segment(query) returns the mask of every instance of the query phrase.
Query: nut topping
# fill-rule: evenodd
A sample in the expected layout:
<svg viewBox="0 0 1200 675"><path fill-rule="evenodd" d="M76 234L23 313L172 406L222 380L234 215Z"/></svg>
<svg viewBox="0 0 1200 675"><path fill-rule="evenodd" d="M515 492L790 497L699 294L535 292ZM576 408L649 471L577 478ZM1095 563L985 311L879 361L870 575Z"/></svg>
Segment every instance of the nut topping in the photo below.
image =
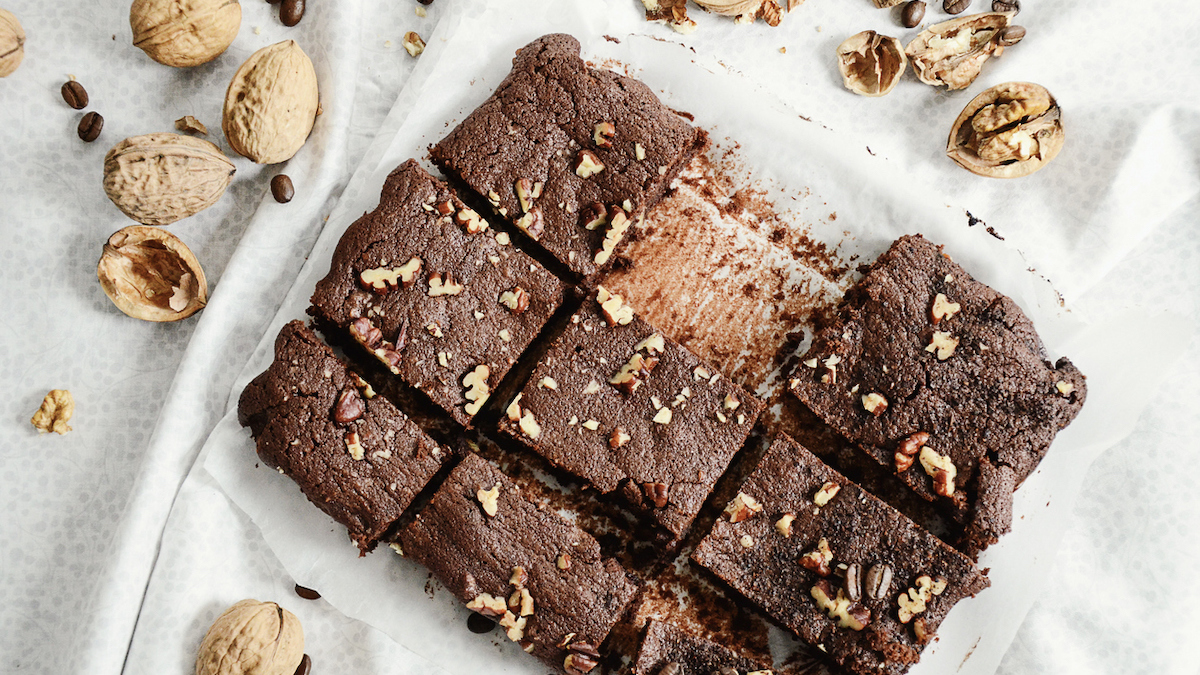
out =
<svg viewBox="0 0 1200 675"><path fill-rule="evenodd" d="M593 136L593 140L596 146L604 148L612 148L612 139L615 135L616 131L615 127L612 123L606 122L602 122L595 125Z"/></svg>
<svg viewBox="0 0 1200 675"><path fill-rule="evenodd" d="M954 302L950 302L946 295L939 293L935 297L931 309L931 319L934 325L939 324L943 319L948 320L950 319L961 310L961 304Z"/></svg>
<svg viewBox="0 0 1200 675"><path fill-rule="evenodd" d="M830 619L837 619L839 626L858 631L863 630L869 623L871 619L870 610L846 597L842 589L838 589L835 593L829 581L822 579L812 587L810 593L821 609L827 612Z"/></svg>
<svg viewBox="0 0 1200 675"><path fill-rule="evenodd" d="M516 220L514 224L523 231L535 241L539 240L544 231L545 225L541 209L535 205L526 213Z"/></svg>
<svg viewBox="0 0 1200 675"><path fill-rule="evenodd" d="M662 425L666 425L670 423L673 417L672 409L663 406L655 415L652 419L653 422Z"/></svg>
<svg viewBox="0 0 1200 675"><path fill-rule="evenodd" d="M476 498L480 503L483 510L488 516L494 517L498 511L498 499L500 491L500 484L496 483L491 489L486 490L479 488L476 493ZM501 598L499 602L504 602Z"/></svg>
<svg viewBox="0 0 1200 675"><path fill-rule="evenodd" d="M1069 397L1075 388L1073 383L1059 380L1061 381L1056 382L1055 387L1059 394L1065 397Z"/></svg>
<svg viewBox="0 0 1200 675"><path fill-rule="evenodd" d="M333 416L335 421L340 424L348 424L362 417L366 410L366 406L357 388L348 386L341 391L336 403Z"/></svg>
<svg viewBox="0 0 1200 675"><path fill-rule="evenodd" d="M571 564L571 558L569 553L560 553L556 559L556 567L561 570L566 570L570 568Z"/></svg>
<svg viewBox="0 0 1200 675"><path fill-rule="evenodd" d="M740 492L729 503L726 507L723 512L728 518L730 523L737 523L750 519L763 510L762 504L747 494Z"/></svg>
<svg viewBox="0 0 1200 675"><path fill-rule="evenodd" d="M952 337L950 332L935 331L932 335L930 344L925 349L926 352L935 353L938 360L943 361L953 354L959 344L958 338Z"/></svg>
<svg viewBox="0 0 1200 675"><path fill-rule="evenodd" d="M530 302L530 296L525 290L518 286L511 290L507 290L501 293L497 301L506 307L514 314L520 314L528 309Z"/></svg>
<svg viewBox="0 0 1200 675"><path fill-rule="evenodd" d="M360 284L364 287L382 295L387 293L389 289L394 288L401 284L406 288L410 287L415 283L416 275L422 267L422 260L415 256L402 266L394 269L380 268L367 269L360 273Z"/></svg>
<svg viewBox="0 0 1200 675"><path fill-rule="evenodd" d="M926 432L922 431L910 435L900 442L894 455L894 459L897 473L902 472L910 468L913 463L914 457L920 450L930 439L930 434Z"/></svg>
<svg viewBox="0 0 1200 675"><path fill-rule="evenodd" d="M838 65L845 87L857 94L873 97L883 96L890 92L900 80L907 66L908 59L898 39L867 30L850 37L837 48Z"/></svg>
<svg viewBox="0 0 1200 675"><path fill-rule="evenodd" d="M1054 97L1042 86L1030 83L1014 82L995 86L981 93L966 106L953 125L947 145L947 155L962 167L978 175L997 178L1016 178L1036 172L1056 157L1063 146L1064 136L1060 109Z"/></svg>
<svg viewBox="0 0 1200 675"><path fill-rule="evenodd" d="M344 437L344 441L351 458L357 461L362 460L365 456L365 450L361 442L361 438L357 431L350 431Z"/></svg>
<svg viewBox="0 0 1200 675"><path fill-rule="evenodd" d="M488 379L490 375L490 368L485 364L480 364L465 375L461 384L466 388L465 397L469 402L464 409L467 414L473 416L477 414L487 400L490 394Z"/></svg>
<svg viewBox="0 0 1200 675"><path fill-rule="evenodd" d="M887 409L888 403L885 397L881 394L873 392L866 395L862 396L862 403L864 408L878 418Z"/></svg>
<svg viewBox="0 0 1200 675"><path fill-rule="evenodd" d="M818 506L823 507L839 493L841 486L834 482L826 481L816 493L813 498L813 502Z"/></svg>
<svg viewBox="0 0 1200 675"><path fill-rule="evenodd" d="M40 433L53 432L63 436L73 429L67 424L73 414L75 406L73 397L69 391L56 389L47 393L42 402L40 407L31 418L31 423Z"/></svg>
<svg viewBox="0 0 1200 675"><path fill-rule="evenodd" d="M799 560L800 565L814 572L823 577L831 575L831 569L828 564L833 560L834 556L826 538L822 537L819 541L815 550L808 552L801 556Z"/></svg>
<svg viewBox="0 0 1200 675"><path fill-rule="evenodd" d="M599 202L592 202L582 209L580 215L580 221L587 230L592 231L608 223L607 209Z"/></svg>
<svg viewBox="0 0 1200 675"><path fill-rule="evenodd" d="M647 499L653 502L655 508L664 508L668 503L668 495L669 489L666 484L659 482L648 482L642 484L642 489Z"/></svg>
<svg viewBox="0 0 1200 675"><path fill-rule="evenodd" d="M624 300L620 295L612 294L601 285L597 290L596 298L609 326L627 325L634 319L634 311Z"/></svg>
<svg viewBox="0 0 1200 675"><path fill-rule="evenodd" d="M617 426L610 435L609 446L614 449L622 447L631 441L631 437L623 427Z"/></svg>
<svg viewBox="0 0 1200 675"><path fill-rule="evenodd" d="M785 538L791 536L791 532L792 524L797 517L793 514L788 513L780 517L776 522L774 526L776 531Z"/></svg>
<svg viewBox="0 0 1200 675"><path fill-rule="evenodd" d="M531 180L523 177L515 182L515 191L522 212L529 212L533 205L533 201L535 198L532 193L533 191L533 184Z"/></svg>
<svg viewBox="0 0 1200 675"><path fill-rule="evenodd" d="M518 425L521 431L528 437L532 439L536 439L540 436L541 428L531 411L526 409L520 419Z"/></svg>
<svg viewBox="0 0 1200 675"><path fill-rule="evenodd" d="M488 229L488 224L477 212L472 209L465 207L455 213L454 218L455 222L462 227L470 234L476 234Z"/></svg>
<svg viewBox="0 0 1200 675"><path fill-rule="evenodd" d="M602 242L601 248L594 257L595 264L604 265L611 257L617 246L622 240L633 221L628 217L628 213L620 207L613 207L608 213L608 229Z"/></svg>
<svg viewBox="0 0 1200 675"><path fill-rule="evenodd" d="M948 455L942 455L927 446L920 449L919 459L927 474L933 478L935 491L938 495L945 497L953 496L955 489L954 481L957 473L956 468L951 459Z"/></svg>
<svg viewBox="0 0 1200 675"><path fill-rule="evenodd" d="M483 615L493 617L501 617L507 612L507 605L504 598L491 595L492 594L482 593L466 604L466 608Z"/></svg>
<svg viewBox="0 0 1200 675"><path fill-rule="evenodd" d="M898 597L898 617L902 623L908 623L915 616L925 611L932 596L941 595L946 589L948 582L942 577L938 577L936 581L927 575L921 575L915 581L915 586L909 589Z"/></svg>
<svg viewBox="0 0 1200 675"><path fill-rule="evenodd" d="M963 89L970 85L980 73L983 64L993 55L999 56L1004 49L994 40L998 33L1010 24L1011 14L994 12L973 15L937 24L926 29L907 45L905 52L912 62L915 73L922 82L935 86L945 85L951 90Z"/></svg>
<svg viewBox="0 0 1200 675"><path fill-rule="evenodd" d="M604 165L596 155L589 150L584 149L578 152L575 160L574 169L576 174L582 178L587 178L600 172L605 168Z"/></svg>
<svg viewBox="0 0 1200 675"><path fill-rule="evenodd" d="M464 286L456 281L452 273L449 272L443 273L434 272L429 275L428 279L429 287L428 294L431 297L458 295L464 290Z"/></svg>

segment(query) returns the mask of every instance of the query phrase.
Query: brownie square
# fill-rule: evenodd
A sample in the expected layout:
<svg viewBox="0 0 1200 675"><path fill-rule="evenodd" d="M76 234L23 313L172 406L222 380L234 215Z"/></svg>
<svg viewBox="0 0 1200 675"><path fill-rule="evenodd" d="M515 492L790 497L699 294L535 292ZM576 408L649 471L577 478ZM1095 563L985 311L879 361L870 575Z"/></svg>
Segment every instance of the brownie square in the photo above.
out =
<svg viewBox="0 0 1200 675"><path fill-rule="evenodd" d="M707 136L662 104L645 84L606 70L591 68L580 58L580 42L568 35L551 33L519 49L511 72L488 99L431 150L432 161L447 175L469 186L570 270L587 279L607 267L625 234L659 201L678 172L705 145Z"/></svg>
<svg viewBox="0 0 1200 675"><path fill-rule="evenodd" d="M400 538L405 554L423 565L470 609L499 620L509 638L546 663L578 674L590 671L600 659L597 650L639 589L615 560L602 558L597 540L552 511L542 509L522 496L516 484L483 458L471 453L457 466L412 523L401 531Z"/></svg>
<svg viewBox="0 0 1200 675"><path fill-rule="evenodd" d="M495 232L445 185L428 174L412 159L393 170L386 180L378 207L352 224L338 243L328 275L317 284L310 311L324 325L345 330L403 381L421 391L463 425L468 425L524 349L530 344L563 300L566 286L528 256L511 246L507 234Z"/></svg>
<svg viewBox="0 0 1200 675"><path fill-rule="evenodd" d="M784 435L775 440L765 457L694 552L695 559L804 640L826 651L839 665L857 673L903 674L914 664L950 609L959 601L987 587L989 583L971 561L847 479Z"/></svg>
<svg viewBox="0 0 1200 675"><path fill-rule="evenodd" d="M655 620L649 620L633 666L634 675L712 675L731 668L739 673L757 673L765 675L770 673L770 666L741 656L727 647L686 632L671 623Z"/></svg>
<svg viewBox="0 0 1200 675"><path fill-rule="evenodd" d="M933 244L919 235L898 238L845 296L836 319L819 331L790 383L790 390L823 420L898 476L922 498L940 503L965 528L961 547L973 556L1010 529L1012 491L1036 468L1058 431L1074 420L1086 397L1086 379L1066 357L1051 366L1032 323L1012 300L977 281Z"/></svg>
<svg viewBox="0 0 1200 675"><path fill-rule="evenodd" d="M240 395L238 421L251 429L261 460L293 480L312 503L346 527L363 554L371 550L448 458L448 454L389 402L352 371L299 320L284 325L275 341L275 359L269 368L251 381Z"/></svg>
<svg viewBox="0 0 1200 675"><path fill-rule="evenodd" d="M601 493L620 491L635 508L645 510L676 539L685 533L717 481L750 432L763 404L690 352L637 317L622 299L601 287L573 314L565 332L556 339L521 392L507 407L499 422L502 430L522 442L560 468L588 482Z"/></svg>

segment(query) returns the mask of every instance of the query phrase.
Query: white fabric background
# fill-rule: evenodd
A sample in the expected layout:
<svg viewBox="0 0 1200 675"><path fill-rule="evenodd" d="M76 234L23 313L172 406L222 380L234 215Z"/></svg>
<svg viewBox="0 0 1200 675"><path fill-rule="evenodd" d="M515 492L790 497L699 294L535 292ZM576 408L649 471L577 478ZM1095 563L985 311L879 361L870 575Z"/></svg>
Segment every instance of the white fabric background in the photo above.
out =
<svg viewBox="0 0 1200 675"><path fill-rule="evenodd" d="M209 66L182 72L156 65L129 44L126 2L43 3L4 0L29 33L25 63L0 85L0 366L5 382L0 395L0 672L187 672L200 636L219 609L242 597L276 598L301 615L315 667L351 672L426 672L432 669L389 639L318 602L302 601L256 530L202 470L191 470L197 451L227 405L230 387L307 254L327 215L414 66L399 44L405 30L419 29L435 58L438 39L472 3L436 0L427 19L416 18L409 0L317 3L297 28L283 28L263 1L245 0L242 31L229 52ZM695 46L698 61L717 59L774 91L803 114L853 136L958 202L970 204L1094 321L1130 307L1171 311L1195 319L1200 308L1200 240L1196 228L1200 166L1199 8L1187 0L1027 0L1018 22L1031 29L1026 41L989 66L970 91L948 95L907 79L889 97L869 101L843 92L830 56L838 41L866 27L907 38L888 13L863 0L810 0L775 30L698 15L700 30L689 38L640 22L637 2L611 2L611 33L644 32ZM1199 466L1200 342L1194 341L1131 437L1089 467L1062 549L1036 603L1000 670L1004 672L1195 673L1200 665L1197 570L1200 550ZM265 184L276 171L239 160L236 183L216 207L171 227L199 255L214 290L210 306L196 318L176 325L146 325L117 313L95 283L94 265L107 234L128 224L100 190L100 165L106 149L125 136L168 129L181 114L195 114L218 135L220 102L230 74L255 49L287 37L299 40L318 66L324 111L311 141L285 169L297 183L297 199L283 207L270 201ZM968 99L984 87L1016 78L1048 85L1066 110L1068 148L1047 170L1027 179L999 183L967 175L942 156L946 129ZM76 395L75 431L65 437L36 437L27 419L49 388L70 388ZM63 105L57 91L69 72L80 78L107 124L100 141L83 145L73 133L80 114ZM1158 344L1150 333L1112 358L1154 361ZM386 122L395 126L405 111L401 104Z"/></svg>

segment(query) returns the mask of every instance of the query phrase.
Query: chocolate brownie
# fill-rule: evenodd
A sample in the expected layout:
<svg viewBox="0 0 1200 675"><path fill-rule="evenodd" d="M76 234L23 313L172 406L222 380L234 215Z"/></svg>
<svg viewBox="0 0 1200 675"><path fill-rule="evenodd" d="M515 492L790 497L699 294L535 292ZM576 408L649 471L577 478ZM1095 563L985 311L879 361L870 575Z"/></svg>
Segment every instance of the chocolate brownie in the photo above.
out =
<svg viewBox="0 0 1200 675"><path fill-rule="evenodd" d="M749 673L768 675L770 666L743 657L727 647L686 632L671 623L655 620L649 620L633 666L634 675L710 675L731 669L742 675Z"/></svg>
<svg viewBox="0 0 1200 675"><path fill-rule="evenodd" d="M400 538L405 554L428 568L450 591L474 611L498 619L509 638L546 663L579 674L592 670L600 659L598 649L639 588L615 561L602 558L597 540L552 511L543 509L523 497L515 483L479 455L470 454L457 466L412 523L400 531Z"/></svg>
<svg viewBox="0 0 1200 675"><path fill-rule="evenodd" d="M953 605L987 587L989 583L971 561L826 465L788 437L780 436L691 556L806 641L823 649L841 666L857 673L903 674L913 665Z"/></svg>
<svg viewBox="0 0 1200 675"><path fill-rule="evenodd" d="M600 286L572 317L566 331L555 340L520 394L508 405L500 420L501 429L566 471L585 480L603 494L619 490L635 508L645 510L676 539L685 533L715 484L745 440L761 410L761 402L721 375L711 366L634 315L632 308Z"/></svg>
<svg viewBox="0 0 1200 675"><path fill-rule="evenodd" d="M566 286L528 256L511 246L507 234L494 231L479 215L464 205L445 184L432 177L412 159L393 170L386 180L378 207L352 224L338 243L328 275L318 283L309 312L326 325L345 330L401 379L422 392L466 426L526 347L530 344L562 301Z"/></svg>
<svg viewBox="0 0 1200 675"><path fill-rule="evenodd" d="M1051 366L1032 323L1012 300L977 281L933 244L919 235L898 238L846 295L835 320L820 330L790 383L790 390L822 419L900 477L922 498L940 503L957 522L966 524L960 546L973 556L1010 529L1012 491L1036 468L1058 431L1074 420L1086 397L1086 379L1066 357Z"/></svg>
<svg viewBox="0 0 1200 675"><path fill-rule="evenodd" d="M404 415L353 372L299 320L284 325L275 342L275 362L246 386L239 399L238 422L251 428L261 460L295 481L307 498L336 521L346 526L363 554L372 549L444 463L449 455Z"/></svg>
<svg viewBox="0 0 1200 675"><path fill-rule="evenodd" d="M446 175L456 178L489 200L493 207L575 273L588 279L607 267L624 235L659 201L678 172L706 144L706 135L662 104L645 84L607 70L590 68L580 57L580 43L570 35L552 34L537 39L519 50L510 73L489 98L431 150L432 159Z"/></svg>

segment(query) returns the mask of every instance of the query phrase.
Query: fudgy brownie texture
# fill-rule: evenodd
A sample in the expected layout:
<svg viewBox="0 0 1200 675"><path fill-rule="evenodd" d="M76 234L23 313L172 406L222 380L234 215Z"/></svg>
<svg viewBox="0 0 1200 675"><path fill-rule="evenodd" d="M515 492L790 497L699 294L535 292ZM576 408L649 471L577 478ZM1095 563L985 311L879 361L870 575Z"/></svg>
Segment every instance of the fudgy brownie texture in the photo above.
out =
<svg viewBox="0 0 1200 675"><path fill-rule="evenodd" d="M691 556L810 644L819 645L841 666L858 673L904 673L910 668L954 604L988 586L988 582L971 561L826 465L791 439L780 435L713 528Z"/></svg>
<svg viewBox="0 0 1200 675"><path fill-rule="evenodd" d="M461 181L486 198L500 212L574 272L588 279L608 266L625 232L659 201L678 172L706 143L706 135L663 105L645 84L606 70L589 68L580 57L580 43L570 35L552 34L541 37L519 50L510 73L489 98L431 150L432 159L445 174Z"/></svg>
<svg viewBox="0 0 1200 675"><path fill-rule="evenodd" d="M372 549L449 457L447 453L382 396L378 396L299 320L284 325L275 342L275 359L271 366L248 384L239 399L238 416L241 425L250 427L257 444L257 453L264 462L292 479L311 502L346 527L363 554Z"/></svg>
<svg viewBox="0 0 1200 675"><path fill-rule="evenodd" d="M663 621L649 620L633 666L633 672L637 675L711 675L725 668L733 669L742 675L753 672L769 670L770 666L743 657L726 647L683 631L673 624Z"/></svg>
<svg viewBox="0 0 1200 675"><path fill-rule="evenodd" d="M309 312L318 318L323 329L330 325L345 330L402 380L424 393L465 426L564 299L565 285L529 257L509 244L508 235L496 232L446 186L410 159L390 173L382 190L379 206L350 226L336 247L329 274L317 284Z"/></svg>
<svg viewBox="0 0 1200 675"><path fill-rule="evenodd" d="M499 426L560 468L591 483L601 494L620 490L632 506L649 512L653 519L676 538L685 533L717 481L746 438L761 411L762 403L719 374L716 370L636 316L623 300L600 287L572 317L565 332L556 339L519 395L507 407Z"/></svg>
<svg viewBox="0 0 1200 675"><path fill-rule="evenodd" d="M588 672L600 660L597 649L639 589L615 561L602 558L597 540L552 511L542 509L524 498L515 483L483 458L471 453L457 466L412 523L401 531L400 538L405 554L428 568L446 587L473 610L499 620L509 638L546 663L578 674Z"/></svg>
<svg viewBox="0 0 1200 675"><path fill-rule="evenodd" d="M820 330L790 383L791 391L831 426L899 476L921 497L938 503L965 528L959 546L973 557L1010 529L1012 492L1037 466L1058 431L1074 420L1086 397L1086 379L1066 357L1051 366L1032 323L1012 300L977 281L933 244L919 235L898 238L846 295L835 320Z"/></svg>

